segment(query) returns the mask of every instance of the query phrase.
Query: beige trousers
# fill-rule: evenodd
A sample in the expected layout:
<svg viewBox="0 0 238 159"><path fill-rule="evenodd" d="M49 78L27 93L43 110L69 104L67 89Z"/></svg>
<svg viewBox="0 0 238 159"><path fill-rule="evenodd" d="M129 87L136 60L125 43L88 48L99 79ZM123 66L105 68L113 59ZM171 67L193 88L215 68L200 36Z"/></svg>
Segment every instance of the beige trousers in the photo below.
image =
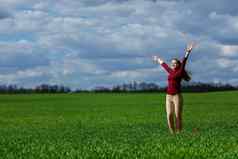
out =
<svg viewBox="0 0 238 159"><path fill-rule="evenodd" d="M166 97L166 109L167 115L174 114L174 112L176 116L180 113L182 113L183 101L183 96L179 93L174 95L167 94Z"/></svg>
<svg viewBox="0 0 238 159"><path fill-rule="evenodd" d="M167 94L166 97L166 108L167 116L168 126L170 130L171 133L178 132L180 132L182 129L182 114L183 102L183 98L181 94L179 93L180 94L171 95ZM174 124L174 115L175 117L175 127Z"/></svg>

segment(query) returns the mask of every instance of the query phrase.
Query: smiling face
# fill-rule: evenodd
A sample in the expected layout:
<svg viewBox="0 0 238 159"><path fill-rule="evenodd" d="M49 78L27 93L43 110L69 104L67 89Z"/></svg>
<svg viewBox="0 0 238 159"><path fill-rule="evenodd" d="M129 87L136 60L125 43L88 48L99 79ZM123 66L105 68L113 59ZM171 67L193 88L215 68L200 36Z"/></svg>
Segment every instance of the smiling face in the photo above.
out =
<svg viewBox="0 0 238 159"><path fill-rule="evenodd" d="M171 62L171 68L174 69L178 68L180 65L179 60L175 59L174 58Z"/></svg>

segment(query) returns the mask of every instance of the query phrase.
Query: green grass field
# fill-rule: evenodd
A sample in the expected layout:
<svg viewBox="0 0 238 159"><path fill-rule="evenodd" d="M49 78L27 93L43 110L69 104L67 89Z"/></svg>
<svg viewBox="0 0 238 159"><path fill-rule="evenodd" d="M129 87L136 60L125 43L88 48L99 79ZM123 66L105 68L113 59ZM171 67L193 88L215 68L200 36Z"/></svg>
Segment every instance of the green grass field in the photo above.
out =
<svg viewBox="0 0 238 159"><path fill-rule="evenodd" d="M6 159L14 158L18 159L25 158L48 159L57 158L162 158L187 159L198 158L234 159L238 159L238 92L221 92L217 93L198 93L184 94L184 130L181 134L175 135L169 135L166 123L165 104L165 94L156 93L146 94L77 94L52 95L0 95L0 158Z"/></svg>

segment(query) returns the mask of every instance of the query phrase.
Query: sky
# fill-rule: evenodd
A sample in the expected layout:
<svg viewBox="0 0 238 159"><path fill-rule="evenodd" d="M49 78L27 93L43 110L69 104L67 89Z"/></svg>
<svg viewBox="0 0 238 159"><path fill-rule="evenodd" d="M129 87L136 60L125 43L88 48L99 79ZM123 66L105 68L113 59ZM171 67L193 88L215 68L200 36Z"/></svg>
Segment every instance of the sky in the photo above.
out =
<svg viewBox="0 0 238 159"><path fill-rule="evenodd" d="M173 57L182 58L187 43L194 40L197 44L191 55L186 69L192 73L192 81L228 83L234 85L238 85L238 1L234 0L145 0L43 0L0 0L0 84L15 84L26 87L34 87L42 83L53 84L60 84L75 88L89 89L98 86L109 86L136 81L154 82L160 85L166 85L167 74L160 66L152 63L152 56L157 55L169 63Z"/></svg>

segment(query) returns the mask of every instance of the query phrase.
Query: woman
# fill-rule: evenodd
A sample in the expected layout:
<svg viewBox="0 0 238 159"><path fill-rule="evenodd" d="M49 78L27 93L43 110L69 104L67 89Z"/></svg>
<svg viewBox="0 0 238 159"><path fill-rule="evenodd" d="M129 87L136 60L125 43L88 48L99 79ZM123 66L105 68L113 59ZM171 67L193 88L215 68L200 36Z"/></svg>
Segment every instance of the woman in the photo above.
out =
<svg viewBox="0 0 238 159"><path fill-rule="evenodd" d="M155 56L154 59L155 62L161 64L161 65L168 73L168 83L166 99L166 107L168 126L170 131L173 135L176 131L177 132L179 133L182 129L182 114L183 102L183 98L181 94L181 81L184 80L188 81L191 79L190 78L185 70L186 60L187 62L188 57L192 50L193 46L189 45L186 49L186 53L181 63L177 58L172 59L171 63L171 67L170 67L160 58ZM175 122L176 128L174 125L174 114L175 116Z"/></svg>

